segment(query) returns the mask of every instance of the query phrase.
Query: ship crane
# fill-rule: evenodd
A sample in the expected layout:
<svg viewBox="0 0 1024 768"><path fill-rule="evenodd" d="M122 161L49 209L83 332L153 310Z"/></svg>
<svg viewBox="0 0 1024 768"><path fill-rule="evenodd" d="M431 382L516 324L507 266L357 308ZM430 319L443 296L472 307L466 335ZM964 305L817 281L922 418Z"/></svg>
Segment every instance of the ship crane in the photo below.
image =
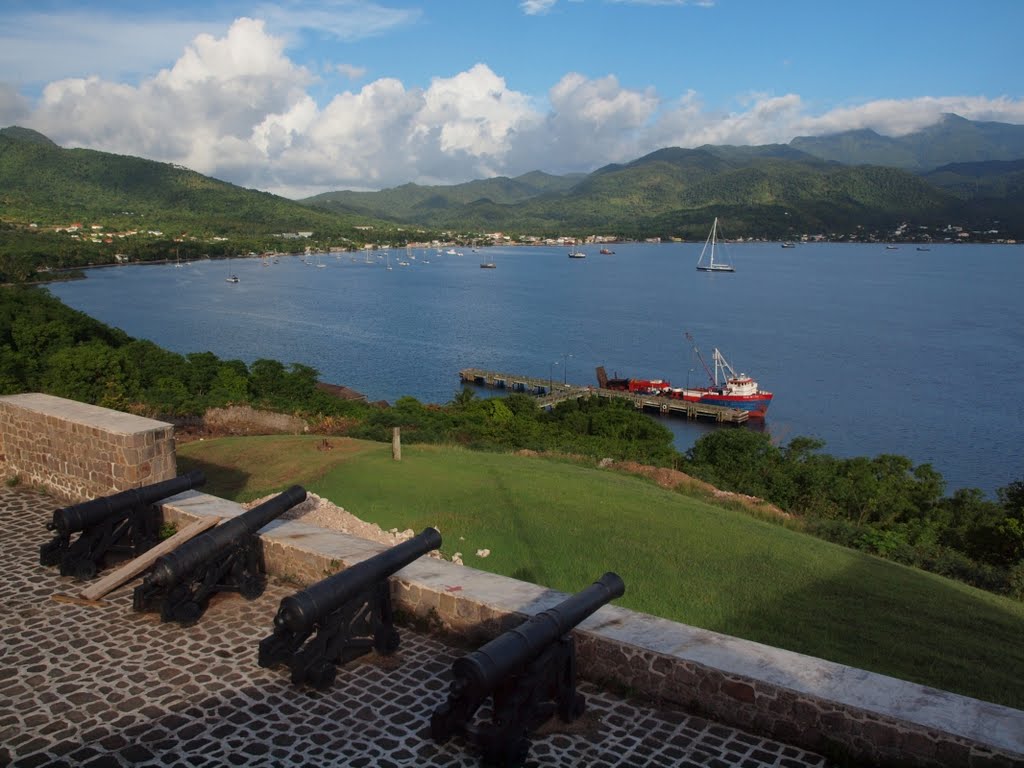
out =
<svg viewBox="0 0 1024 768"><path fill-rule="evenodd" d="M717 375L719 354L717 348L715 350L716 371L714 375L703 357L692 336L689 332L684 332L684 335L691 344L693 350L705 371L709 380L713 386L717 386Z"/></svg>

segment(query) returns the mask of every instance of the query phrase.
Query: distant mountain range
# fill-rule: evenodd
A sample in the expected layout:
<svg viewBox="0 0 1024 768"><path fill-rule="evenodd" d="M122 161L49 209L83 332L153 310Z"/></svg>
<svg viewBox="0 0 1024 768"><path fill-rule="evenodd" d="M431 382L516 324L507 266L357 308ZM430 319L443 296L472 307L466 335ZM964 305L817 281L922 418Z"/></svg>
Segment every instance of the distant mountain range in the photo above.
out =
<svg viewBox="0 0 1024 768"><path fill-rule="evenodd" d="M313 229L326 236L365 223L470 233L499 231L540 235L583 234L704 238L713 217L720 217L727 237L748 236L789 239L804 233L860 235L894 230L902 221L931 228L951 223L967 228L996 229L1005 237L1024 238L1024 126L974 122L950 114L936 125L901 138L884 137L872 131L853 131L821 137L800 137L785 145L664 148L628 163L608 165L589 174L558 176L536 171L514 178L500 177L447 186L404 185L378 192L333 191L297 202L224 183L172 165L87 150L64 150L34 131L15 127L0 130L0 216L9 221L110 215L124 210L153 219L170 219L196 229L242 231L258 227L262 231Z"/></svg>
<svg viewBox="0 0 1024 768"><path fill-rule="evenodd" d="M660 236L703 237L713 216L720 216L729 236L755 236L788 239L805 232L825 234L891 230L905 220L934 228L948 224L999 230L1006 236L1024 236L1024 198L1020 169L1014 162L1002 161L947 165L923 175L896 168L873 165L850 165L824 160L785 144L755 147L707 146L696 149L667 148L627 163L606 166L582 178L542 176L544 185L537 184L538 175L470 182L448 187L423 187L411 184L375 193L332 192L302 201L334 212L357 212L413 225L488 231L506 231L554 234L573 232L618 234L625 237Z"/></svg>
<svg viewBox="0 0 1024 768"><path fill-rule="evenodd" d="M1010 161L1024 158L1024 126L1003 123L971 121L954 114L947 114L936 124L903 136L887 137L868 129L855 130L815 137L796 137L788 146L819 158L850 165L879 165L924 172L949 164L994 161Z"/></svg>

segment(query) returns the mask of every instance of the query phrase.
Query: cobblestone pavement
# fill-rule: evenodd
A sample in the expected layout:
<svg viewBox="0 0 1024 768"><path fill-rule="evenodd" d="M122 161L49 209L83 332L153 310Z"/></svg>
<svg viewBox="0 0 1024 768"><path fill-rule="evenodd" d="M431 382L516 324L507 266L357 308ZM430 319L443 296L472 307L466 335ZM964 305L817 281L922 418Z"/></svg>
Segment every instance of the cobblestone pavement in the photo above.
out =
<svg viewBox="0 0 1024 768"><path fill-rule="evenodd" d="M54 601L54 594L75 594L81 586L38 564L39 546L50 538L45 526L56 504L43 495L3 488L0 499L0 766L105 766L302 765L323 766L477 766L479 758L458 739L439 746L429 738L429 715L446 698L451 662L462 653L431 636L400 627L401 647L389 659L370 654L340 669L334 687L325 693L293 687L285 669L262 669L257 663L257 642L269 633L280 598L295 590L272 584L261 598L250 602L234 594L215 599L199 623L189 628L160 623L155 615L132 612L130 584L109 595L99 607ZM532 740L529 764L547 766L740 766L744 768L826 766L823 757L673 710L623 699L583 683L587 713L572 725L552 720Z"/></svg>

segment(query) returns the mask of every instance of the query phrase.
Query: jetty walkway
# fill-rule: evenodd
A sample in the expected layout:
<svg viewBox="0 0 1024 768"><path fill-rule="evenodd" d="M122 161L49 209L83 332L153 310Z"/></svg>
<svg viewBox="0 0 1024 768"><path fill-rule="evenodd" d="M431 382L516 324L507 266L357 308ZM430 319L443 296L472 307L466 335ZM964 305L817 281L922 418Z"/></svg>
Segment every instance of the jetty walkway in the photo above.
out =
<svg viewBox="0 0 1024 768"><path fill-rule="evenodd" d="M534 395L540 407L549 408L564 400L585 397L615 398L629 401L639 410L652 410L663 414L683 416L690 419L710 419L720 423L742 424L748 420L749 414L746 410L692 402L656 395L563 383L548 379L515 374L496 372L475 368L467 368L458 372L462 382Z"/></svg>

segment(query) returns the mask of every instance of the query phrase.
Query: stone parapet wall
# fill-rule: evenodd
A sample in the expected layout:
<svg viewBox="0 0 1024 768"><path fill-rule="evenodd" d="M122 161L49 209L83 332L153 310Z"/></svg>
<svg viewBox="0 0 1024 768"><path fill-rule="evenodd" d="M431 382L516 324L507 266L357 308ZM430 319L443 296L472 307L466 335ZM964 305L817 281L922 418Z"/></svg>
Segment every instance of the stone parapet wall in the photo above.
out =
<svg viewBox="0 0 1024 768"><path fill-rule="evenodd" d="M173 478L176 474L175 442L172 424L39 393L0 396L0 462L8 476L17 476L21 481L38 486L63 499L79 501Z"/></svg>
<svg viewBox="0 0 1024 768"><path fill-rule="evenodd" d="M859 765L1006 767L1024 765L1024 712L841 665L608 605L586 620L575 630L580 674L597 683L678 704L712 719ZM424 556L400 571L391 581L396 608L460 638L474 647L567 598L563 593ZM294 584L310 584L384 550L383 545L294 521L278 521L265 528L261 536L267 571ZM164 505L165 518L182 524L207 514L228 518L244 510L237 504L190 490Z"/></svg>

